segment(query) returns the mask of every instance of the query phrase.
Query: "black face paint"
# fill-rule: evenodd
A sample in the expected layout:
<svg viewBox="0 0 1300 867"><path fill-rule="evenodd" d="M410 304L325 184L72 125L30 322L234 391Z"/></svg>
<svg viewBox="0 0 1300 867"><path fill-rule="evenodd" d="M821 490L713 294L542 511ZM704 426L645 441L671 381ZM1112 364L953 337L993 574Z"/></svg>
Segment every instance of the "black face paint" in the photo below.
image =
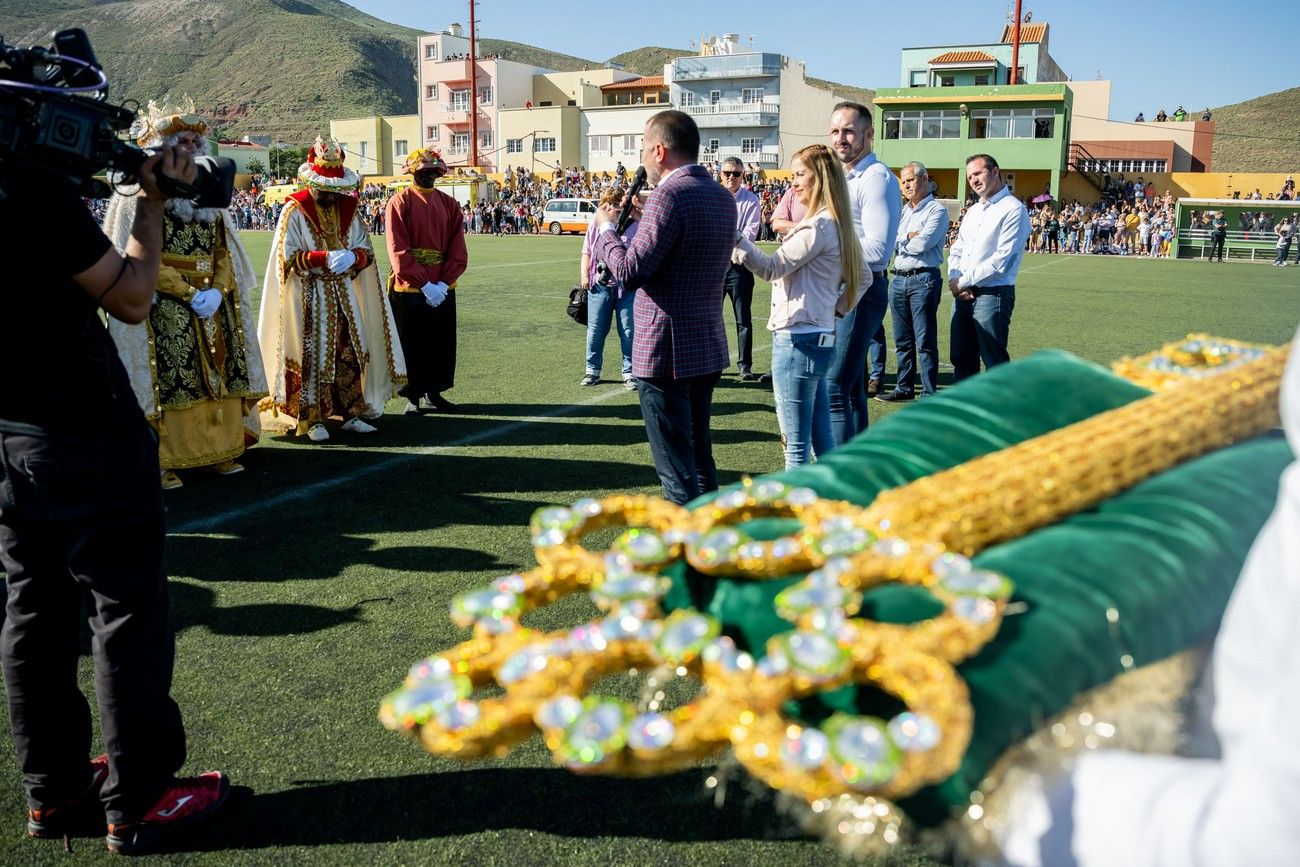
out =
<svg viewBox="0 0 1300 867"><path fill-rule="evenodd" d="M433 187L439 174L434 170L422 170L414 173L414 180L417 185L426 188Z"/></svg>

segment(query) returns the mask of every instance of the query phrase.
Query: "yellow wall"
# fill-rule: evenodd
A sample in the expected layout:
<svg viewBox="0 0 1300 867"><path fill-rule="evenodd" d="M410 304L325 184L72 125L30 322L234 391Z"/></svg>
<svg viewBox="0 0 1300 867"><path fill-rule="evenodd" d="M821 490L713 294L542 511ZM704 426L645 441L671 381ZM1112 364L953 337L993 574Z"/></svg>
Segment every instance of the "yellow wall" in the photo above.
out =
<svg viewBox="0 0 1300 867"><path fill-rule="evenodd" d="M522 109L501 109L498 114L497 145L499 149L496 161L497 166L526 167L533 171L552 171L557 164L566 167L577 166L581 161L580 108L568 106L553 106L544 108ZM556 139L556 151L536 153L532 150L535 137ZM506 146L509 139L522 139L523 153L507 153Z"/></svg>
<svg viewBox="0 0 1300 867"><path fill-rule="evenodd" d="M399 116L380 116L335 120L330 121L330 135L345 145L346 156L345 165L361 175L376 175L391 174L400 171L405 154L421 144L419 115L403 115ZM367 145L367 153L365 161L360 158L360 144L363 140ZM398 140L407 142L404 152L399 154L395 151Z"/></svg>
<svg viewBox="0 0 1300 867"><path fill-rule="evenodd" d="M1168 191L1177 197L1230 199L1234 191L1240 191L1243 198L1258 188L1264 197L1279 192L1288 173L1265 173L1176 172L1160 174L1141 174L1142 180L1153 182L1159 196ZM1100 201L1100 192L1084 178L1072 171L1062 175L1061 200ZM1125 178L1136 181L1138 173L1131 173ZM1299 169L1291 175L1300 174Z"/></svg>

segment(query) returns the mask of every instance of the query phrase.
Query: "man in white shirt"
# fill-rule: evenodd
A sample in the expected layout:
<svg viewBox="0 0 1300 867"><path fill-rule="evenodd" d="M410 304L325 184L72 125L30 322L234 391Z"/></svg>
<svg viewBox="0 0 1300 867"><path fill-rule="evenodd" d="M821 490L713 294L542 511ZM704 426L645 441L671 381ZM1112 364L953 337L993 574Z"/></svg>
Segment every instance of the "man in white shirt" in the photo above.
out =
<svg viewBox="0 0 1300 867"><path fill-rule="evenodd" d="M912 400L918 353L920 360L920 378L924 395L933 394L937 388L938 350L937 339L937 312L941 296L940 267L950 221L946 208L935 199L931 192L927 167L913 160L903 166L900 173L902 190L907 200L903 207L895 245L894 271L889 294L898 367L895 387L892 391L876 395L877 401L892 402Z"/></svg>
<svg viewBox="0 0 1300 867"><path fill-rule="evenodd" d="M725 296L731 300L737 335L737 364L740 381L755 382L761 378L752 371L752 306L754 275L747 269L733 263L727 271L724 286ZM747 167L736 157L727 157L722 163L720 184L735 197L737 212L737 234L752 242L757 240L760 223L760 203L758 197L743 185L743 177Z"/></svg>
<svg viewBox="0 0 1300 867"><path fill-rule="evenodd" d="M837 323L835 354L827 377L832 426L837 444L841 446L868 427L867 391L864 385L868 352L872 354L872 375L877 383L884 367L884 343L883 320L888 307L888 282L885 270L893 250L903 203L898 180L891 171L872 154L873 123L871 111L858 103L843 102L836 105L831 115L829 143L846 172L856 230L862 249L864 263L857 307Z"/></svg>
<svg viewBox="0 0 1300 867"><path fill-rule="evenodd" d="M950 353L956 381L979 373L981 359L985 369L1009 361L1008 345L1010 321L1015 301L1015 283L1030 230L1029 215L1023 203L1008 191L994 157L978 153L966 161L967 184L980 199L967 210L949 254L948 287L956 300L951 321Z"/></svg>

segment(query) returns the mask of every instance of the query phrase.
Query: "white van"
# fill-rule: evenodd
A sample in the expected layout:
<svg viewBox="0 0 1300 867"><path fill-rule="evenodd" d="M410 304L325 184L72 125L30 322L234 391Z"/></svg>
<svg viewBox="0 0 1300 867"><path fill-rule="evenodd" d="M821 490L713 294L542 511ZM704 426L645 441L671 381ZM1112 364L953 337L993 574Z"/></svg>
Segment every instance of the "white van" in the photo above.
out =
<svg viewBox="0 0 1300 867"><path fill-rule="evenodd" d="M566 232L585 233L592 221L597 208L597 202L591 199L569 198L557 198L547 202L543 213L542 228L554 235L560 235Z"/></svg>

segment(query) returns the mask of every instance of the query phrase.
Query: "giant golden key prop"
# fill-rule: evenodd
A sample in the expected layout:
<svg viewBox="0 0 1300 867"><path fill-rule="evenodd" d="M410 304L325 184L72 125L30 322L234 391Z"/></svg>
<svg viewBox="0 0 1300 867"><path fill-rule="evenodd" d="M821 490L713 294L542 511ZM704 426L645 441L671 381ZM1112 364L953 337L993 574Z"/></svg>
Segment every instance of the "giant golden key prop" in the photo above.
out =
<svg viewBox="0 0 1300 867"><path fill-rule="evenodd" d="M654 497L618 495L538 510L530 524L538 567L455 598L450 616L473 630L472 638L413 667L402 687L383 701L379 718L391 729L412 732L433 753L468 758L501 754L539 730L558 761L577 772L631 775L657 774L684 768L729 746L746 769L770 785L821 806L846 793L887 802L948 778L958 768L972 733L969 691L954 667L995 637L1013 588L1006 576L973 567L970 557L990 546L1062 520L1188 459L1260 433L1277 423L1280 380L1289 346L1241 359L1214 375L1172 385L1161 369L1162 392L882 493L866 509L773 480L751 480L690 511ZM808 573L776 596L776 610L794 628L769 640L762 656L739 649L714 618L687 608L664 615L660 604L671 583L663 570L683 559L700 574L759 580ZM816 727L783 716L785 703L852 683L873 684L907 706L890 720L838 712ZM915 625L883 624L855 617L865 591L890 581L923 587L944 604L942 614ZM605 617L569 630L541 633L520 624L523 613L578 591L588 592ZM644 706L587 693L602 677L630 669L651 670ZM699 677L703 687L692 702L667 712L658 678L675 674ZM770 541L754 540L742 528L751 519L776 516L798 521L798 532ZM581 546L585 534L610 527L626 528L608 551L596 553ZM475 700L474 692L495 683L504 694Z"/></svg>

